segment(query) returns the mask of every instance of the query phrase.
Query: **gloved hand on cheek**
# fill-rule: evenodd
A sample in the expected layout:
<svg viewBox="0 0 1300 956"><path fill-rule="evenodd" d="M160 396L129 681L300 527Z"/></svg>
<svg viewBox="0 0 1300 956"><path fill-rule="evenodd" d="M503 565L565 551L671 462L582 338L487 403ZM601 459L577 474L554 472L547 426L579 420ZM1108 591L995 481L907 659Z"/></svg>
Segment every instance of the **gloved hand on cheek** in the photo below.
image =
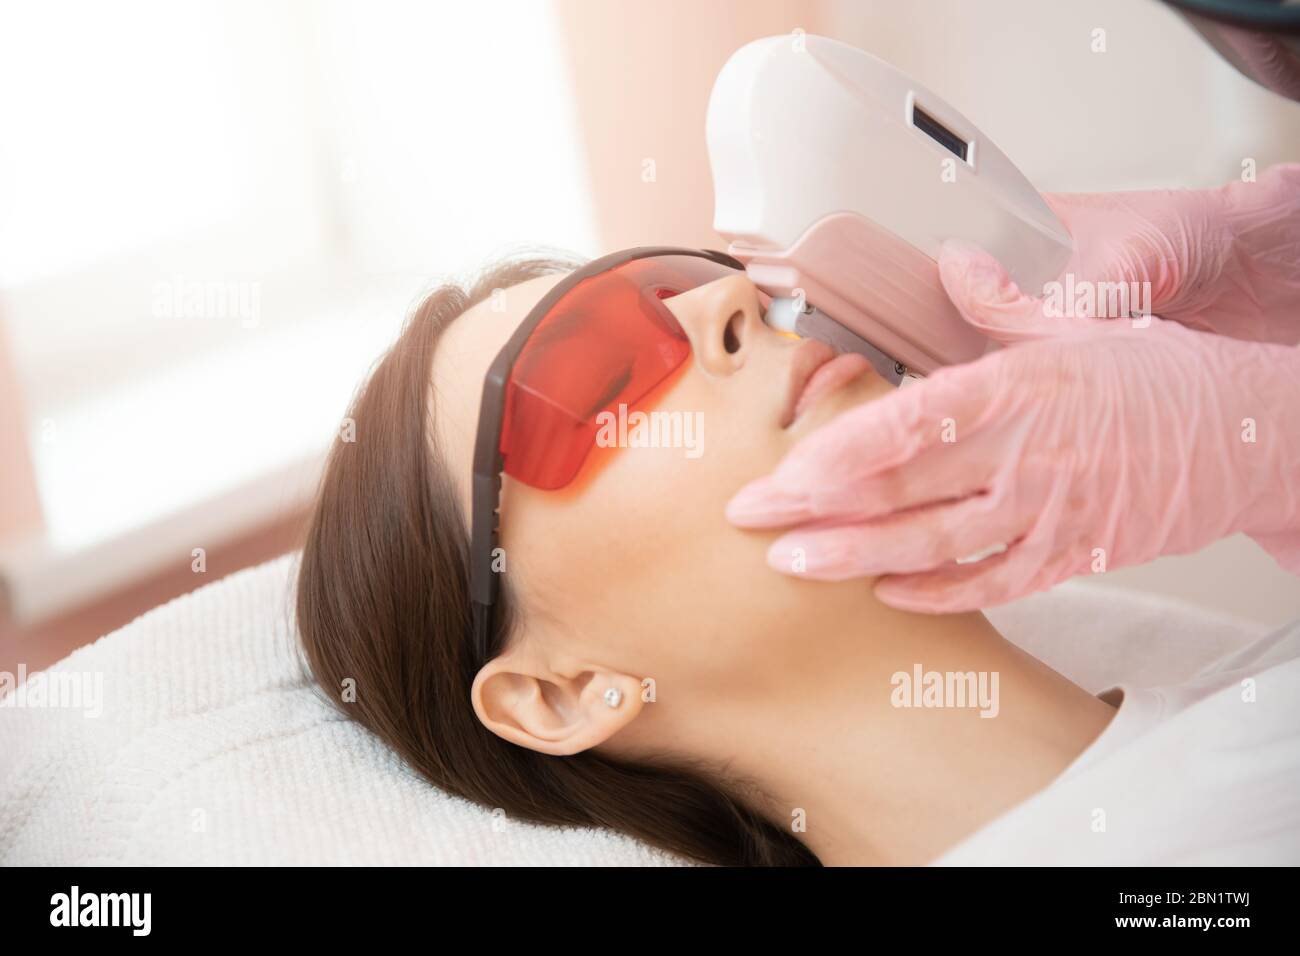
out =
<svg viewBox="0 0 1300 956"><path fill-rule="evenodd" d="M948 249L941 260L941 278L964 318L997 340L1021 342L963 366L947 368L878 401L849 410L798 444L773 473L743 488L729 504L727 515L746 528L795 527L772 544L768 561L777 570L824 579L880 576L875 593L888 604L915 611L950 612L1001 604L1079 574L1142 563L1160 555L1191 552L1237 530L1252 534L1292 571L1300 569L1300 350L1192 331L1174 322L1152 319L1148 326L1044 316L1041 301L1024 296L995 261L975 249ZM974 563L953 562L1004 544L1007 550Z"/></svg>

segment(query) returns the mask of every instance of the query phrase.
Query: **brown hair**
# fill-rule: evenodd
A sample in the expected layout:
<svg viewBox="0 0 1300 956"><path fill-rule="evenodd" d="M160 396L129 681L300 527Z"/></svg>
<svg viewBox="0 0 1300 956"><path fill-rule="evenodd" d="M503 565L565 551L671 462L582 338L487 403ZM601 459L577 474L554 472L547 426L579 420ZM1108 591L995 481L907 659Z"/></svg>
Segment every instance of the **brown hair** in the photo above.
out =
<svg viewBox="0 0 1300 956"><path fill-rule="evenodd" d="M326 696L347 715L367 727L435 786L518 819L545 824L608 828L697 861L725 865L817 865L817 859L792 833L773 824L709 775L671 760L626 762L590 751L567 757L543 755L503 740L481 725L470 703L470 690L477 671L472 652L472 617L468 594L468 530L456 487L435 447L430 382L432 356L442 333L457 316L498 289L577 267L575 261L537 256L506 260L486 270L468 289L448 284L431 293L409 317L396 343L376 364L347 415L355 424L355 441L337 438L330 452L302 552L295 612L307 663ZM504 647L517 613L508 587L502 586L493 646ZM342 689L354 680L355 700L344 704Z"/></svg>

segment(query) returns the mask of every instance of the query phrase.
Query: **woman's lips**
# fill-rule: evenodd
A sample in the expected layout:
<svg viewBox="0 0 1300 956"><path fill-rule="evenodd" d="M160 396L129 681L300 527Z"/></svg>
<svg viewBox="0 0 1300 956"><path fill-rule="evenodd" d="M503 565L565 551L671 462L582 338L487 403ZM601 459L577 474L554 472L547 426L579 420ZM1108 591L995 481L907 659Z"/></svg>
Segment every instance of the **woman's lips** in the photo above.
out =
<svg viewBox="0 0 1300 956"><path fill-rule="evenodd" d="M865 357L855 353L838 354L831 346L814 339L806 339L796 349L790 365L786 400L781 421L781 428L789 427L820 398L838 389L863 373L871 365Z"/></svg>

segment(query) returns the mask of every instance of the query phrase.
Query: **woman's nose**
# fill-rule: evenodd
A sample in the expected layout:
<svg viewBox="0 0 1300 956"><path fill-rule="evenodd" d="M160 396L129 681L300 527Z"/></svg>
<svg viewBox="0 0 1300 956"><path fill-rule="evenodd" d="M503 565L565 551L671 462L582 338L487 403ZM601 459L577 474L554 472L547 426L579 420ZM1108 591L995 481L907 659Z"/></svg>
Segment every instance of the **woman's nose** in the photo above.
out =
<svg viewBox="0 0 1300 956"><path fill-rule="evenodd" d="M668 305L690 339L696 363L707 373L720 376L732 374L742 367L763 327L761 307L756 287L742 274L717 280L668 300Z"/></svg>

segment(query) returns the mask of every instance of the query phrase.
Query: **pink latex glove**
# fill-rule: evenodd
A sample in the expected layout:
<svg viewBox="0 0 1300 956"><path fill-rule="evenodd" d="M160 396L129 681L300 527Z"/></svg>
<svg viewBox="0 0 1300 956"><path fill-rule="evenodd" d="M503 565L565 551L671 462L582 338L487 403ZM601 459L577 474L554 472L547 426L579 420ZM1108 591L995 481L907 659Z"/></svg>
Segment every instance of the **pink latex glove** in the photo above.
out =
<svg viewBox="0 0 1300 956"><path fill-rule="evenodd" d="M1243 339L1291 344L1300 343L1300 163L1267 168L1254 182L1234 182L1216 189L1143 191L1095 194L1052 194L1045 198L1074 238L1076 252L1065 270L1081 280L1150 282L1151 313L1197 328Z"/></svg>
<svg viewBox="0 0 1300 956"><path fill-rule="evenodd" d="M802 440L771 474L744 487L727 506L728 519L746 528L800 527L774 541L767 558L776 570L823 580L880 575L874 591L883 602L908 610L949 612L997 605L1081 574L1141 563L1161 555L1191 552L1237 530L1253 534L1286 568L1300 574L1300 349L1206 334L1153 317L1144 329L1125 321L1044 319L1039 301L1023 296L994 260L978 250L946 246L939 263L945 287L965 319L995 338L1022 342L850 410ZM1005 542L1006 551L973 563L953 563Z"/></svg>

